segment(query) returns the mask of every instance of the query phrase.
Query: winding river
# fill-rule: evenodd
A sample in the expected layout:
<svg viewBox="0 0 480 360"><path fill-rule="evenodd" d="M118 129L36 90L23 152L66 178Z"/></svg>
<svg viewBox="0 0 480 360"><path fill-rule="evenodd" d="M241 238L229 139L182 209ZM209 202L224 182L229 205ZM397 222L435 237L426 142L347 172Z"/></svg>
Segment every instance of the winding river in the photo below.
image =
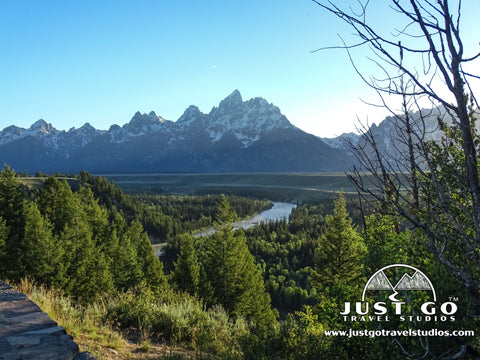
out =
<svg viewBox="0 0 480 360"><path fill-rule="evenodd" d="M281 202L273 202L273 207L269 209L256 214L249 218L238 221L232 224L235 229L247 229L252 227L260 223L264 222L275 221L284 219L288 219L291 212L295 207L296 209L296 204ZM210 235L215 232L215 228L211 227L197 232L193 234L194 237L198 237L206 235ZM158 256L162 253L162 249L167 243L160 243L158 244L153 244L156 256Z"/></svg>
<svg viewBox="0 0 480 360"><path fill-rule="evenodd" d="M284 219L288 219L291 212L296 206L295 204L282 202L273 202L273 207L269 209L256 214L250 218L237 221L232 224L234 229L247 229L252 227L260 223L264 222L275 221ZM197 232L193 234L194 237L198 237L206 235L212 235L216 230L212 227L207 229Z"/></svg>

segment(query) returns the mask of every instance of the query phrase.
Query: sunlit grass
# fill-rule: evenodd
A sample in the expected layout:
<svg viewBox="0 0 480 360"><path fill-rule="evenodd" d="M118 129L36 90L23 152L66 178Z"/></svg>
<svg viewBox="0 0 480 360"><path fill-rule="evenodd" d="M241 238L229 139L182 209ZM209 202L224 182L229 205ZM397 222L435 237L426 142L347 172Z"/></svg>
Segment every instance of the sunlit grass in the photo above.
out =
<svg viewBox="0 0 480 360"><path fill-rule="evenodd" d="M22 279L18 284L10 284L26 295L72 336L82 352L86 350L99 360L130 359L239 359L241 355L238 348L238 337L248 332L246 324L241 318L233 322L221 307L206 311L201 303L193 299L166 291L164 299L157 299L149 290L139 289L106 297L100 297L88 305L82 307L60 290L36 284L30 279ZM118 320L108 320L113 318Z"/></svg>
<svg viewBox="0 0 480 360"><path fill-rule="evenodd" d="M14 284L17 290L24 293L55 321L66 330L68 334L72 335L75 341L79 346L81 351L89 351L91 354L99 359L105 358L108 353L108 349L113 349L120 354L125 350L128 343L121 333L115 330L112 325L104 320L107 310L106 303L101 299L84 308L74 303L72 299L66 296L62 291L46 287L42 285L37 286L31 281L27 279L22 279L19 284Z"/></svg>

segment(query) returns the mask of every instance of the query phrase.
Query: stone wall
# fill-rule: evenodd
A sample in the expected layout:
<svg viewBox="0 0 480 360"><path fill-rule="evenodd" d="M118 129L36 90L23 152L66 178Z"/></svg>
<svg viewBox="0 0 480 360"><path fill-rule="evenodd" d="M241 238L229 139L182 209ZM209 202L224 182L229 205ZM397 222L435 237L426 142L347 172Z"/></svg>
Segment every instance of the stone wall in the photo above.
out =
<svg viewBox="0 0 480 360"><path fill-rule="evenodd" d="M71 336L66 333L64 329L55 322L24 294L14 290L10 285L0 281L0 360L79 360L94 359L90 354L86 353L79 354L79 348Z"/></svg>

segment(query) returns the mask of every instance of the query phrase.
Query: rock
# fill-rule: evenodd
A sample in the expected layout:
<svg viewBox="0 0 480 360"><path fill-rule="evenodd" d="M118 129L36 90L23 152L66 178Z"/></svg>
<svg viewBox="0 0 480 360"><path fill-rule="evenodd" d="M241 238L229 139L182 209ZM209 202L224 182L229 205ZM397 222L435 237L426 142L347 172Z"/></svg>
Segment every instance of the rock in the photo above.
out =
<svg viewBox="0 0 480 360"><path fill-rule="evenodd" d="M90 357L79 357L79 348L70 335L66 334L65 330L54 321L24 294L14 290L4 282L0 281L0 360L71 360L75 359L84 360L90 360L94 359L90 354L82 355Z"/></svg>

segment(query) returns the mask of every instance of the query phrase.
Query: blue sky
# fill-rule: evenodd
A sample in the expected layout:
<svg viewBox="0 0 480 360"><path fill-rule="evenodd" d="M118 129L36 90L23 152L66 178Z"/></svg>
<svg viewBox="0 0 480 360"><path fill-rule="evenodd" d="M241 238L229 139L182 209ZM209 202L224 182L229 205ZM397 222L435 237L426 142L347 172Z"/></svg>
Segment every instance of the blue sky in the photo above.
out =
<svg viewBox="0 0 480 360"><path fill-rule="evenodd" d="M377 121L385 117L385 112L366 107L358 98L368 99L374 95L356 75L345 53L339 50L310 52L320 47L340 44L336 33L347 34L351 32L339 20L323 11L310 0L276 0L236 1L199 0L115 1L19 1L0 2L0 130L12 123L26 128L41 117L61 130L82 126L86 121L100 129L106 129L112 124L125 124L136 111L147 112L152 110L167 119L176 121L190 104L196 105L204 112L208 112L235 89L239 90L245 100L259 96L277 105L294 125L319 136L331 136L354 130L357 116L362 120Z"/></svg>

